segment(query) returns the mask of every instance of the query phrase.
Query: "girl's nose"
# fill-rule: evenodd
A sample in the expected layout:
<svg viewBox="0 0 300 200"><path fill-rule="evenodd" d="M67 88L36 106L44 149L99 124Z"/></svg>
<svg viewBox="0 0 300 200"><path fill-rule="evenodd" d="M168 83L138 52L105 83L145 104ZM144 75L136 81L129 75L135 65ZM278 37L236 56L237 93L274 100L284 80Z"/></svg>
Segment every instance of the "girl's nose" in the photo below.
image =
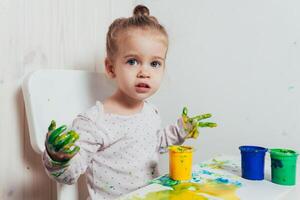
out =
<svg viewBox="0 0 300 200"><path fill-rule="evenodd" d="M139 71L137 75L138 78L150 78L150 75L147 69L147 67L143 66L142 66Z"/></svg>

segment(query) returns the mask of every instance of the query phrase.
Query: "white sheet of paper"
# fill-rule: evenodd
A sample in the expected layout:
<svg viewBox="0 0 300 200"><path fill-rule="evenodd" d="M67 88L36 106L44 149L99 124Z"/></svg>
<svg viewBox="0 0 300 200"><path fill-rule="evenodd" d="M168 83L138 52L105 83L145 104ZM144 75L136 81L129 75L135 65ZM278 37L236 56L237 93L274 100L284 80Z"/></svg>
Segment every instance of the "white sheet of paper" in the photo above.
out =
<svg viewBox="0 0 300 200"><path fill-rule="evenodd" d="M265 179L261 181L254 181L241 178L241 169L240 158L235 156L227 156L223 155L201 163L193 165L193 172L199 172L197 176L202 177L198 180L212 179L220 177L234 184L235 182L242 185L237 189L236 194L240 199L245 200L278 200L282 198L294 188L293 186L284 186L272 183L270 179L271 175L271 169L270 160L266 155L265 164ZM154 183L147 186L122 197L118 200L129 200L134 197L144 198L148 193L153 192L165 190L170 190L171 187L164 186L160 184ZM210 200L227 199L225 198L220 198L207 195L204 196ZM224 163L219 165L221 169L215 169L214 163Z"/></svg>

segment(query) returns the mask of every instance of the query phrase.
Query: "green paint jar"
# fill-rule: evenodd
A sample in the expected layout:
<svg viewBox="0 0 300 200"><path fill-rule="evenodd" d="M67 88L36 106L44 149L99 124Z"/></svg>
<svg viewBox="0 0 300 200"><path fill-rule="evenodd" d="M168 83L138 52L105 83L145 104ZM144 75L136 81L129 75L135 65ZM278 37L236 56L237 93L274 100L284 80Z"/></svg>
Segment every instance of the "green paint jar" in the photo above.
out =
<svg viewBox="0 0 300 200"><path fill-rule="evenodd" d="M270 152L271 162L271 172L272 182L278 184L283 185L287 185L291 186L296 184L296 168L298 153L292 150L286 149L270 149L269 152Z"/></svg>

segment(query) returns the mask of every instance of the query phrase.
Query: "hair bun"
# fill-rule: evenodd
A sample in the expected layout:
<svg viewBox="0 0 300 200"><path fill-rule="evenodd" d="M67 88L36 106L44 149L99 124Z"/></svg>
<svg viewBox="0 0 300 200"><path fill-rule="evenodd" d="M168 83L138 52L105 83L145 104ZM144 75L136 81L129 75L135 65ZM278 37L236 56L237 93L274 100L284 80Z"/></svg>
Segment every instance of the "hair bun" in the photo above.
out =
<svg viewBox="0 0 300 200"><path fill-rule="evenodd" d="M146 6L142 5L138 5L134 8L133 15L136 16L148 16L150 15L150 11L149 10Z"/></svg>

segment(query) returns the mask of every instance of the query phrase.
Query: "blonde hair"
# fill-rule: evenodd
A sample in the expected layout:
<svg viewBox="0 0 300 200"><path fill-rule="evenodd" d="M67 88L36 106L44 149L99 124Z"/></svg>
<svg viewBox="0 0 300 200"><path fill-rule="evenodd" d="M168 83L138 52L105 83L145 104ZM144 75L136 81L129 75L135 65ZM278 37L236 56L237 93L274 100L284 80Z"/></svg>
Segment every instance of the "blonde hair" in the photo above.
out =
<svg viewBox="0 0 300 200"><path fill-rule="evenodd" d="M150 14L149 10L146 6L142 5L139 5L134 8L133 12L133 16L126 18L119 18L113 21L113 22L109 27L106 37L106 49L107 57L111 59L113 58L114 54L118 50L117 41L119 34L128 30L132 28L143 29L155 30L157 31L166 37L168 43L168 35L165 29L158 21L154 16L150 16Z"/></svg>

